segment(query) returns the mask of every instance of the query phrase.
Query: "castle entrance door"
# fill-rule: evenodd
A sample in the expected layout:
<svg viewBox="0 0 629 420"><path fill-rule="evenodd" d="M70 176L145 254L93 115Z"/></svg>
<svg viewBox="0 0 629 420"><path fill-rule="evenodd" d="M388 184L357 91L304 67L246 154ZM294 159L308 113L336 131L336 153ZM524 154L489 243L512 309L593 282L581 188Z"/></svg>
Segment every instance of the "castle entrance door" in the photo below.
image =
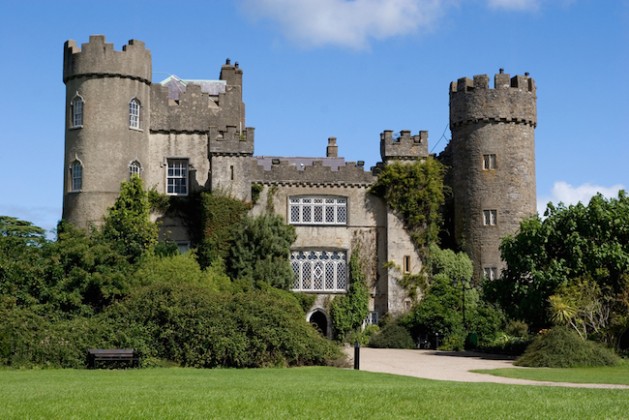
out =
<svg viewBox="0 0 629 420"><path fill-rule="evenodd" d="M328 327L328 323L327 316L322 311L318 310L311 314L309 321L311 325L325 337L327 337Z"/></svg>

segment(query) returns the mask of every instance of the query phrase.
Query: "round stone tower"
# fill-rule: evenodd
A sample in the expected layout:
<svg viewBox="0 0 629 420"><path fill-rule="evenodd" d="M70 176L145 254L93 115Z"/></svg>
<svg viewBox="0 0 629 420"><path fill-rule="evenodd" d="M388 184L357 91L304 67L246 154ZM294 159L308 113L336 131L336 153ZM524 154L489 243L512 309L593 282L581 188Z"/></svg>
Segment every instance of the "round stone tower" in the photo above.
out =
<svg viewBox="0 0 629 420"><path fill-rule="evenodd" d="M473 80L466 78L450 83L450 128L453 136L448 150L451 167L451 184L453 195L454 221L454 233L457 244L469 254L474 264L474 278L478 280L485 276L491 279L498 277L504 267L499 250L501 238L517 231L521 220L536 213L536 194L534 136L536 124L536 94L535 81L527 75L510 77L501 70L494 78L494 88L489 88L489 77L485 75L474 76Z"/></svg>
<svg viewBox="0 0 629 420"><path fill-rule="evenodd" d="M63 219L81 227L100 224L106 211L114 202L119 192L121 182L128 179L131 173L141 174L148 165L148 141L150 122L151 55L142 41L132 40L119 51L114 51L112 44L105 43L105 36L91 36L89 42L79 48L73 40L67 41L64 46L64 61L63 80L66 86L66 106Z"/></svg>

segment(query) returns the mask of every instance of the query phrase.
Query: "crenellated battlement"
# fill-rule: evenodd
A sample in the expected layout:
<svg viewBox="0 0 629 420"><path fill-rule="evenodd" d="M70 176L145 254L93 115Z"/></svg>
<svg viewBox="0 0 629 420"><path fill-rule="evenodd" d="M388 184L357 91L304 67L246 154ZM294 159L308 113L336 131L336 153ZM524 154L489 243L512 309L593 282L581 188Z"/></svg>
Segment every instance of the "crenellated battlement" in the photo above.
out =
<svg viewBox="0 0 629 420"><path fill-rule="evenodd" d="M500 69L499 73L494 75L494 89L516 89L528 91L534 94L536 93L536 88L534 79L530 77L528 73L512 77L508 74L504 73L504 69ZM450 93L464 92L465 93L473 91L476 89L490 89L488 75L484 74L482 75L475 75L472 80L466 77L460 78L455 82L451 82L450 87Z"/></svg>
<svg viewBox="0 0 629 420"><path fill-rule="evenodd" d="M364 162L346 162L341 158L286 158L256 157L257 164L252 170L252 181L266 184L285 185L332 186L342 186L365 187L371 185L376 179L372 172L364 171Z"/></svg>
<svg viewBox="0 0 629 420"><path fill-rule="evenodd" d="M410 130L401 130L399 136L394 135L392 130L384 130L380 136L380 149L381 159L385 162L392 160L417 160L428 156L428 131L421 131L416 135L411 135Z"/></svg>
<svg viewBox="0 0 629 420"><path fill-rule="evenodd" d="M254 128L248 127L244 130L240 132L239 127L231 126L227 126L225 130L219 129L215 127L210 127L209 132L209 149L210 155L252 155L254 148Z"/></svg>
<svg viewBox="0 0 629 420"><path fill-rule="evenodd" d="M120 77L140 80L150 85L152 76L151 65L151 55L149 50L145 48L144 42L136 40L130 40L127 45L123 46L122 51L115 51L113 45L105 42L105 37L101 35L91 35L88 43L84 43L79 48L74 40L67 41L64 45L64 64L63 79L64 83L73 78L84 76L89 77Z"/></svg>
<svg viewBox="0 0 629 420"><path fill-rule="evenodd" d="M450 127L454 128L467 124L473 124L479 122L524 124L535 127L537 123L536 110L536 88L534 79L530 77L528 73L511 77L500 68L500 72L494 75L494 87L490 88L488 75L476 75L472 79L464 77L450 83Z"/></svg>

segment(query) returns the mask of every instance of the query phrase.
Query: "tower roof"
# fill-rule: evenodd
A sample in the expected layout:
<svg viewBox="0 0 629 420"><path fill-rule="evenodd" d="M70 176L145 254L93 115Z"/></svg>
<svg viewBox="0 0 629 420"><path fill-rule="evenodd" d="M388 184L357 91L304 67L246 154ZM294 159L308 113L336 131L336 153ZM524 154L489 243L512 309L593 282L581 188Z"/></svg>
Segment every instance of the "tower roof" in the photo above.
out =
<svg viewBox="0 0 629 420"><path fill-rule="evenodd" d="M159 84L168 87L168 98L172 100L178 100L181 93L185 92L187 85L192 84L201 86L201 92L207 93L211 96L217 96L221 93L225 93L226 87L226 81L222 80L208 80L182 79L173 74L159 83Z"/></svg>

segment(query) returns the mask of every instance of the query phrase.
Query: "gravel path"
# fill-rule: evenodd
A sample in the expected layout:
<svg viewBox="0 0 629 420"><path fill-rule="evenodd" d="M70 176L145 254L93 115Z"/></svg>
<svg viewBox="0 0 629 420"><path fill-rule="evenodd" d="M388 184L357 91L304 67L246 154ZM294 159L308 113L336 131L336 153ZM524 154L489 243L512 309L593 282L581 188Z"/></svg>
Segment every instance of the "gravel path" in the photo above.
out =
<svg viewBox="0 0 629 420"><path fill-rule="evenodd" d="M360 369L365 371L387 373L431 379L465 382L486 382L510 384L590 388L629 389L628 385L600 384L588 384L536 381L508 378L470 372L470 370L485 369L507 368L514 367L512 360L499 356L469 352L448 352L428 350L412 350L360 348ZM347 347L346 351L352 364L353 364L354 347Z"/></svg>

